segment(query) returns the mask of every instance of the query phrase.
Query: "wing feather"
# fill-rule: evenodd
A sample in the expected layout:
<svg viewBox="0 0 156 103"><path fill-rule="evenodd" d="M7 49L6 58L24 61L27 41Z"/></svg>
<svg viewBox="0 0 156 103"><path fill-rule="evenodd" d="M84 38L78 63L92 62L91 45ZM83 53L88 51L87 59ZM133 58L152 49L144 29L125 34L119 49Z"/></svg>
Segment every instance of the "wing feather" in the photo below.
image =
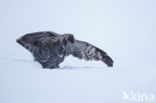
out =
<svg viewBox="0 0 156 103"><path fill-rule="evenodd" d="M59 35L59 34L52 32L47 31L43 32L39 32L29 33L17 39L16 42L18 43L31 52L35 49L34 48L39 46L40 44L38 43L42 43L44 41L48 40L50 38L54 38Z"/></svg>
<svg viewBox="0 0 156 103"><path fill-rule="evenodd" d="M112 67L113 65L113 59L112 61L111 57L108 56L107 53L97 47L93 45L83 41L75 40L75 42L73 43L68 42L67 45L67 55L68 55L72 54L71 55L80 59L83 59L88 61L91 60L96 60L96 61L100 60L104 62L108 67Z"/></svg>

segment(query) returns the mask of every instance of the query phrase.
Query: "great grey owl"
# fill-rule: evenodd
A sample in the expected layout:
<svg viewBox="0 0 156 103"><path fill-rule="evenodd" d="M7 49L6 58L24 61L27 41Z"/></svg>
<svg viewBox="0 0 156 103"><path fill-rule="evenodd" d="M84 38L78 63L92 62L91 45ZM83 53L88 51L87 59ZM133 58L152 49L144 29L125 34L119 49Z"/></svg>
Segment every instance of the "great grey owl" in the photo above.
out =
<svg viewBox="0 0 156 103"><path fill-rule="evenodd" d="M100 60L104 62L108 67L112 67L113 65L113 60L102 50L93 45L83 41L76 40L72 34L59 34L49 31L45 31L43 32L36 32L27 34L17 39L17 42L31 52L34 57L34 60L39 62L42 66L44 68L48 68L52 69L55 68L59 68L59 64L64 61L64 58L69 55L71 55L80 59L91 60L96 60L96 61Z"/></svg>

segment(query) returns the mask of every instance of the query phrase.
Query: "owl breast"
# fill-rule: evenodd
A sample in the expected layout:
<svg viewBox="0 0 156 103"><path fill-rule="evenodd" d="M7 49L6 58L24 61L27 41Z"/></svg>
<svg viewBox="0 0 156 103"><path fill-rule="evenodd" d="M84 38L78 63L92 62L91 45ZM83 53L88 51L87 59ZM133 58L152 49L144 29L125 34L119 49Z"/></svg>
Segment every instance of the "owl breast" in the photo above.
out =
<svg viewBox="0 0 156 103"><path fill-rule="evenodd" d="M53 48L43 48L45 49L38 50L34 50L34 54L33 52L34 57L36 60L37 61L41 64L43 68L51 68L51 69L55 68L59 68L59 64L62 62L63 62L65 54L62 53L62 56L58 56L58 54L52 50L51 49Z"/></svg>

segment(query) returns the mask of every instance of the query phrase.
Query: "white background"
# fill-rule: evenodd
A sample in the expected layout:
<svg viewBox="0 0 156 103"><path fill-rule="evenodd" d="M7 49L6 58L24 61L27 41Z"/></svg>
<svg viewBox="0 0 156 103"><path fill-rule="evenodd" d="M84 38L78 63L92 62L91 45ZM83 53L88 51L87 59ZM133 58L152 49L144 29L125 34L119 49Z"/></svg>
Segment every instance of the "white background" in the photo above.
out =
<svg viewBox="0 0 156 103"><path fill-rule="evenodd" d="M148 93L152 93L156 95L156 45L156 1L154 0L76 0L10 0L1 0L0 3L0 48L0 103L44 103L42 102L51 103L116 103L124 103L127 101L121 99L122 95L122 91L126 91L130 93L133 90L137 92ZM70 33L74 34L75 38L81 40L86 41L97 46L107 52L114 60L114 68L109 68L101 62L93 62L95 61L88 62L71 57L66 58L64 62L61 65L61 69L47 70L41 68L40 64L34 62L31 54L15 42L17 38L27 33L39 31L48 31L46 30L56 32L61 34L64 33Z"/></svg>

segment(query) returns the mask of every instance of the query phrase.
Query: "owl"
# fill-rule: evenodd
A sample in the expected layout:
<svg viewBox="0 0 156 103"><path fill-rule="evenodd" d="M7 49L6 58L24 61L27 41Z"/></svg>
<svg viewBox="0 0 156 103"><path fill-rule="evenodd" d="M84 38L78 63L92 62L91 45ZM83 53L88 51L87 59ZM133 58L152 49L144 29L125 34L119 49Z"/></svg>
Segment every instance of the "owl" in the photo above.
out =
<svg viewBox="0 0 156 103"><path fill-rule="evenodd" d="M25 48L29 51L30 51L33 56L35 61L39 62L42 66L44 68L51 68L49 69L59 68L59 64L64 61L65 57L71 55L77 58L86 60L87 61L93 60L100 61L104 62L108 67L113 67L113 61L107 54L107 53L95 46L89 43L83 41L77 40L75 38L72 34L66 33L68 34L61 34L63 35L50 31L44 31L42 32L37 32L25 34L25 35L17 39L16 41Z"/></svg>

